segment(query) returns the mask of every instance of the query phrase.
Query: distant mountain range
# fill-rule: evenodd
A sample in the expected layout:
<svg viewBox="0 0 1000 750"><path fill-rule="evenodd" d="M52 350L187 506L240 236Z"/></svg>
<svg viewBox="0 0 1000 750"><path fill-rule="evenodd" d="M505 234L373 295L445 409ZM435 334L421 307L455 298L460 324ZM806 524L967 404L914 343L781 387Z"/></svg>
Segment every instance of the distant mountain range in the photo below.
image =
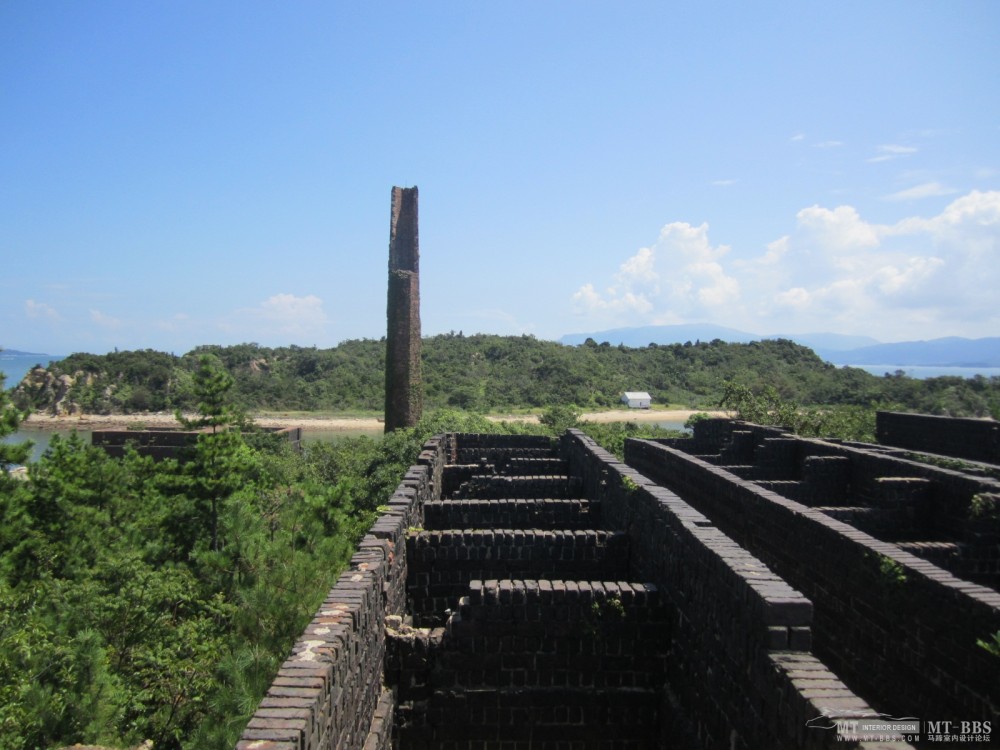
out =
<svg viewBox="0 0 1000 750"><path fill-rule="evenodd" d="M986 367L1000 367L1000 338L994 337L975 339L956 337L947 337L932 340L878 344L845 351L816 351L823 358L835 364L875 365L890 364L921 366Z"/></svg>
<svg viewBox="0 0 1000 750"><path fill-rule="evenodd" d="M651 343L670 344L719 339L731 343L745 343L765 339L788 339L812 349L824 360L839 365L895 365L955 367L1000 367L1000 337L973 339L949 337L925 341L882 343L868 336L852 336L830 333L786 334L761 335L710 324L688 324L621 328L589 333L568 334L559 339L560 343L577 346L590 338L599 343L623 344L630 347L644 347Z"/></svg>
<svg viewBox="0 0 1000 750"><path fill-rule="evenodd" d="M49 357L53 355L41 353L27 352L4 348L0 350L0 358L7 356L26 356Z"/></svg>

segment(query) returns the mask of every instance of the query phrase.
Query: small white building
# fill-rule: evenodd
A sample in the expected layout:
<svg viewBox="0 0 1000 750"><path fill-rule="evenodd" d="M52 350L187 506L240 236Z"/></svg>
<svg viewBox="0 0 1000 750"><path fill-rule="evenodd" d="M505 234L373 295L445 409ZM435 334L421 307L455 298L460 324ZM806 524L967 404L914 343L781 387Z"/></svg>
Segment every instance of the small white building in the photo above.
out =
<svg viewBox="0 0 1000 750"><path fill-rule="evenodd" d="M651 397L649 393L645 392L624 392L620 402L626 404L630 408L635 408L648 409L651 405Z"/></svg>

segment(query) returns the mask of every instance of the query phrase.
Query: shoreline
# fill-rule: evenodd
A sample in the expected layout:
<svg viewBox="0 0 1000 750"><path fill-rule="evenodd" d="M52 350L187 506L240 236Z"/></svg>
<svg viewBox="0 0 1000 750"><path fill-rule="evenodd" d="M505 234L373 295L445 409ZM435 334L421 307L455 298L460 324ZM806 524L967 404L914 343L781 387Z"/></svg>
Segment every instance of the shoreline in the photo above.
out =
<svg viewBox="0 0 1000 750"><path fill-rule="evenodd" d="M114 415L95 415L91 414L56 416L32 414L21 423L22 427L44 430L71 430L76 429L86 431L136 429L139 424L148 429L178 429L180 426L173 414L155 413L149 414ZM384 427L383 419L373 417L336 417L269 414L265 416L250 415L254 422L261 427L301 427L305 432L378 431ZM678 409L674 410L613 410L582 414L580 420L594 423L631 422L651 423L668 421L673 422L684 422L695 413L707 413L713 416L727 416L725 412ZM539 424L539 415L501 415L485 415L491 421Z"/></svg>

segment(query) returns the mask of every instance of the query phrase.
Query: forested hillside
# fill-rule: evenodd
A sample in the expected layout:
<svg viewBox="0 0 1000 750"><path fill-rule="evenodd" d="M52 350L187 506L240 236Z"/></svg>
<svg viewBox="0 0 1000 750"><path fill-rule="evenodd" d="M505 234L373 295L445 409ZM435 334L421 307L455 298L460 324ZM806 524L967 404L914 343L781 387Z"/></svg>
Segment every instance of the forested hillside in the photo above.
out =
<svg viewBox="0 0 1000 750"><path fill-rule="evenodd" d="M822 361L811 350L783 339L737 344L715 341L631 348L588 341L576 347L524 336L463 335L459 333L425 338L423 352L426 408L451 407L483 412L568 403L586 411L614 406L625 389L650 391L655 403L707 408L717 405L729 381L756 390L770 385L783 398L805 405L888 405L930 413L981 416L997 413L1000 402L1000 378L942 378L916 380L901 376L876 377L856 368L839 368ZM27 376L13 396L22 408L99 413L159 411L194 407L192 377L200 354L213 355L234 378L233 399L244 410L382 411L383 405L385 341L351 340L330 349L292 347L268 348L252 344L201 347L180 357L155 351L116 352L107 355L75 354Z"/></svg>

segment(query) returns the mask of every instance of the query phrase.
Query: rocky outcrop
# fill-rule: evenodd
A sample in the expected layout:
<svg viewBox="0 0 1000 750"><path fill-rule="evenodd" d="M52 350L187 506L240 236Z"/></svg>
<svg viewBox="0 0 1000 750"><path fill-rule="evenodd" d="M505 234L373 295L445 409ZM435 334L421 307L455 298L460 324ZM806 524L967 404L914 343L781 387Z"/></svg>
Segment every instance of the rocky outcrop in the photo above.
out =
<svg viewBox="0 0 1000 750"><path fill-rule="evenodd" d="M71 392L74 385L81 380L88 385L93 382L94 375L82 371L72 374L56 374L41 366L36 366L24 377L19 385L14 389L12 399L21 408L30 408L39 412L56 416L75 415L82 413L81 407L71 399Z"/></svg>

